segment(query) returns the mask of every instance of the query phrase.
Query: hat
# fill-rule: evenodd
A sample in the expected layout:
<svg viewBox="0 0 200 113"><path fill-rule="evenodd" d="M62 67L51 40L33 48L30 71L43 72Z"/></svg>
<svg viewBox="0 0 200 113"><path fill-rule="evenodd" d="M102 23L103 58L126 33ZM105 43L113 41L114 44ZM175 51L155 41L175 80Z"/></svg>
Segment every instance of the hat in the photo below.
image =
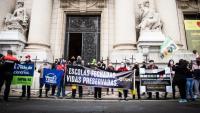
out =
<svg viewBox="0 0 200 113"><path fill-rule="evenodd" d="M149 60L149 62L154 62L154 60Z"/></svg>
<svg viewBox="0 0 200 113"><path fill-rule="evenodd" d="M31 58L31 56L30 55L26 55L25 58Z"/></svg>

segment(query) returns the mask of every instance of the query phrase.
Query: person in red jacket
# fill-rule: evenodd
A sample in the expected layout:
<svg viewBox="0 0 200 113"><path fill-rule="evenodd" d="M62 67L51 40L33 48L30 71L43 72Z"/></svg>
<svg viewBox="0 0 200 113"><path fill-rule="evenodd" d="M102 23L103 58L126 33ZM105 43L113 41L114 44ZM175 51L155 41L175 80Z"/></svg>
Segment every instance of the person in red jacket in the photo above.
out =
<svg viewBox="0 0 200 113"><path fill-rule="evenodd" d="M128 71L127 67L126 69L126 64L122 63L121 64L120 68L117 69L118 72ZM128 93L128 89L125 89L124 87L123 91L124 96L124 100L127 100ZM120 90L119 93L119 97L122 98L122 92Z"/></svg>
<svg viewBox="0 0 200 113"><path fill-rule="evenodd" d="M65 95L65 87L64 80L64 76L63 74L61 81L60 80L60 85L58 85L57 98L60 97L60 94L62 90L62 97L66 96ZM65 67L62 63L61 65L61 62L58 62L56 68L56 70L59 70L64 72L65 71Z"/></svg>
<svg viewBox="0 0 200 113"><path fill-rule="evenodd" d="M13 56L13 52L10 50L8 50L7 53L8 54L0 59L3 63L4 62L1 70L1 74L0 77L1 75L0 82L0 92L1 90L1 89L5 81L4 99L6 101L8 101L9 91L10 93L10 87L13 77L13 70L15 63L19 63L19 61Z"/></svg>

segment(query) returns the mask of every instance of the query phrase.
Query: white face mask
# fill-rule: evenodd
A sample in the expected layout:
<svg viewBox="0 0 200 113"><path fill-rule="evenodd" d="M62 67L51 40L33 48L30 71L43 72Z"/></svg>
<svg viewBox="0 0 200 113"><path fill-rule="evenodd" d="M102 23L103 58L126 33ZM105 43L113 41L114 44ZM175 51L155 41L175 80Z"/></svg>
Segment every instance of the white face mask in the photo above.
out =
<svg viewBox="0 0 200 113"><path fill-rule="evenodd" d="M148 64L152 65L155 63L151 62Z"/></svg>
<svg viewBox="0 0 200 113"><path fill-rule="evenodd" d="M120 67L124 67L126 66L122 63Z"/></svg>

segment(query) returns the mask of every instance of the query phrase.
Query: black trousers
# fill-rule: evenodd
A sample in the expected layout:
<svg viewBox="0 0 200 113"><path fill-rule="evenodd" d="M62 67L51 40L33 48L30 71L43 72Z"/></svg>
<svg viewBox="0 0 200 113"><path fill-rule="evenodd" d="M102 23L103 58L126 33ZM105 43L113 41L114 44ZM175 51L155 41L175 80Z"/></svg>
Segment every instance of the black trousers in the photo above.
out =
<svg viewBox="0 0 200 113"><path fill-rule="evenodd" d="M83 92L83 87L82 86L78 86L79 98L82 98Z"/></svg>
<svg viewBox="0 0 200 113"><path fill-rule="evenodd" d="M72 89L72 98L75 98L76 96L76 89Z"/></svg>
<svg viewBox="0 0 200 113"><path fill-rule="evenodd" d="M31 92L30 91L31 87L29 86L23 85L22 88L22 97L25 97L26 95L26 90L27 92L27 97L30 98Z"/></svg>
<svg viewBox="0 0 200 113"><path fill-rule="evenodd" d="M152 99L152 92L148 92L149 97L148 98L148 99ZM159 99L159 92L156 92L156 99Z"/></svg>
<svg viewBox="0 0 200 113"><path fill-rule="evenodd" d="M127 89L123 89L124 100L125 99L128 97L128 90ZM120 91L118 95L121 99L122 97L122 93Z"/></svg>
<svg viewBox="0 0 200 113"><path fill-rule="evenodd" d="M55 95L56 85L51 85L52 89L51 95L54 96Z"/></svg>
<svg viewBox="0 0 200 113"><path fill-rule="evenodd" d="M140 93L140 83L141 82L137 81L135 83L136 86L138 99L140 99L141 98ZM135 99L135 95L133 95L133 99Z"/></svg>
<svg viewBox="0 0 200 113"><path fill-rule="evenodd" d="M47 84L44 84L43 79L44 78L40 78L40 83L39 96L40 98L42 95L42 90L43 86L45 85L45 92L46 98L48 96L48 92L50 89L50 85Z"/></svg>
<svg viewBox="0 0 200 113"><path fill-rule="evenodd" d="M186 79L182 79L178 80L178 82L176 82L179 89L180 94L181 98L182 99L186 99Z"/></svg>
<svg viewBox="0 0 200 113"><path fill-rule="evenodd" d="M5 84L4 96L4 100L6 100L7 102L10 90L11 83L13 78L12 72L1 72L0 75L0 92L1 90L1 89L5 81Z"/></svg>
<svg viewBox="0 0 200 113"><path fill-rule="evenodd" d="M123 90L124 95L124 99L127 99L128 95L128 90L126 89Z"/></svg>
<svg viewBox="0 0 200 113"><path fill-rule="evenodd" d="M101 98L101 96L102 88L99 87L95 87L94 92L94 97L95 99L100 98Z"/></svg>
<svg viewBox="0 0 200 113"><path fill-rule="evenodd" d="M176 86L175 88L176 84L173 80L172 85L172 91L173 99L177 98L176 97ZM165 100L167 98L168 92L166 92L165 95Z"/></svg>
<svg viewBox="0 0 200 113"><path fill-rule="evenodd" d="M111 88L111 93L114 94L114 90L115 89ZM107 96L109 93L109 88L106 88L107 92Z"/></svg>

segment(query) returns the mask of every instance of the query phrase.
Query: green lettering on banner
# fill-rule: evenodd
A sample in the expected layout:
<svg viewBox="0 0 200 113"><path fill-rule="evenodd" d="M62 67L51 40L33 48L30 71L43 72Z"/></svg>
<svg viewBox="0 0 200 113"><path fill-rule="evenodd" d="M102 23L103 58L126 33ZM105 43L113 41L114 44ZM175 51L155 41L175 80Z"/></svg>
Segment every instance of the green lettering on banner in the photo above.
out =
<svg viewBox="0 0 200 113"><path fill-rule="evenodd" d="M31 76L18 76L14 75L13 77L12 84L15 85L19 84L22 85L26 85L31 86L32 85L33 77Z"/></svg>

